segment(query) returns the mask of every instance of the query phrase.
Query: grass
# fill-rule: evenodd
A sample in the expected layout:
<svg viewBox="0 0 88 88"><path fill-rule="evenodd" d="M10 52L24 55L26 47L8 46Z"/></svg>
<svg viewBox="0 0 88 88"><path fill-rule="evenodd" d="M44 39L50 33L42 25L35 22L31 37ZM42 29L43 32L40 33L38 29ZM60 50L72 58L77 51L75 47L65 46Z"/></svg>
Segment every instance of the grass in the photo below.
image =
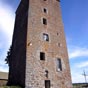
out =
<svg viewBox="0 0 88 88"><path fill-rule="evenodd" d="M1 86L0 88L20 88L22 87L16 86Z"/></svg>
<svg viewBox="0 0 88 88"><path fill-rule="evenodd" d="M88 83L74 83L73 86L73 88L84 88L88 88ZM86 86L87 87L85 87L85 86Z"/></svg>

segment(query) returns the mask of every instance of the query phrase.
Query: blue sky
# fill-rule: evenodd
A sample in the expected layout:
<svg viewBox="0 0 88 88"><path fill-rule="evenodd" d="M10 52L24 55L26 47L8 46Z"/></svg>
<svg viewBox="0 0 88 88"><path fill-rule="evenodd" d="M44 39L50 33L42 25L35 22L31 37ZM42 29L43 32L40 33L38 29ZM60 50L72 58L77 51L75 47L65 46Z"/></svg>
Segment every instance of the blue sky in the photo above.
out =
<svg viewBox="0 0 88 88"><path fill-rule="evenodd" d="M87 39L88 33L87 35L88 31L88 0L61 0L60 5L61 3L61 8L62 16L64 27L66 38L68 50L71 71L72 77L72 82L85 82L83 75L82 77L83 71L84 70L85 70L87 75L88 75L88 68L88 37ZM0 0L0 71L4 71L8 72L8 67L5 63L4 60L6 56L7 50L8 52L9 47L11 44L13 30L14 26L15 12L18 5L20 1L21 0ZM87 76L87 80L88 82L88 78Z"/></svg>

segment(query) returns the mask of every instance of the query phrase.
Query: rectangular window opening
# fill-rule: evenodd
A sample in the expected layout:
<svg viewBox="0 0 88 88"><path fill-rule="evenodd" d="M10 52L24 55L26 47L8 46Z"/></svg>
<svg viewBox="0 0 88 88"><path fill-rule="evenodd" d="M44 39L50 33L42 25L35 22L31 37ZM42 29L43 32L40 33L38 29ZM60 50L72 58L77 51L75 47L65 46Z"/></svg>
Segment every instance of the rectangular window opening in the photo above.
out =
<svg viewBox="0 0 88 88"><path fill-rule="evenodd" d="M40 52L40 60L45 60L45 53L44 52Z"/></svg>
<svg viewBox="0 0 88 88"><path fill-rule="evenodd" d="M50 88L50 80L45 80L45 88Z"/></svg>
<svg viewBox="0 0 88 88"><path fill-rule="evenodd" d="M61 59L57 59L57 69L58 71L62 71L62 66Z"/></svg>
<svg viewBox="0 0 88 88"><path fill-rule="evenodd" d="M47 25L47 19L45 18L43 18L43 24L46 25Z"/></svg>
<svg viewBox="0 0 88 88"><path fill-rule="evenodd" d="M49 41L49 35L44 33L43 34L43 38L45 41Z"/></svg>
<svg viewBox="0 0 88 88"><path fill-rule="evenodd" d="M46 8L43 9L45 14L46 12L47 14L47 9Z"/></svg>

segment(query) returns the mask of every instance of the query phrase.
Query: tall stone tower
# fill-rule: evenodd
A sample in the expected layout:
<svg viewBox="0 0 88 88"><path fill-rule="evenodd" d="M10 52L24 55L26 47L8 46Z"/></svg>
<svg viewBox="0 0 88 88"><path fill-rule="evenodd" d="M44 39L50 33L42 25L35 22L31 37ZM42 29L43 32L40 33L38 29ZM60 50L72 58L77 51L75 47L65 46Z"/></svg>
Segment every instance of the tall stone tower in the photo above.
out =
<svg viewBox="0 0 88 88"><path fill-rule="evenodd" d="M62 21L60 9L60 4L59 0L21 0L16 12L16 17L14 31L10 58L8 59L9 61L9 76L8 85L19 85L26 88L72 88L71 81L70 71L66 43L65 38Z"/></svg>

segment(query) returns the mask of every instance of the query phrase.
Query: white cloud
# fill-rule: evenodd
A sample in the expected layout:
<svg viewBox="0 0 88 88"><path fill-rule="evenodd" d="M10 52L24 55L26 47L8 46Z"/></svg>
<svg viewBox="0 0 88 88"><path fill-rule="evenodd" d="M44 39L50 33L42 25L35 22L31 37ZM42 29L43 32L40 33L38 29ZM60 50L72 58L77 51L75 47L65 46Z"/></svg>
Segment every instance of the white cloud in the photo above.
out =
<svg viewBox="0 0 88 88"><path fill-rule="evenodd" d="M74 68L71 70L72 79L72 83L84 83L85 81L85 79L83 75L81 74L83 74L83 70L82 69L78 69ZM86 73L85 71L86 75L88 71L86 67L86 71L85 69ZM88 77L86 77L87 81L88 83Z"/></svg>
<svg viewBox="0 0 88 88"><path fill-rule="evenodd" d="M0 31L3 31L6 35L7 36L11 39L12 34L13 30L14 22L14 10L8 5L4 3L0 3Z"/></svg>
<svg viewBox="0 0 88 88"><path fill-rule="evenodd" d="M5 64L4 60L6 56L6 54L11 44L12 36L14 25L14 16L15 18L14 13L15 13L13 9L8 5L6 3L5 4L3 0L0 0L0 71L8 71L8 66L6 65Z"/></svg>
<svg viewBox="0 0 88 88"><path fill-rule="evenodd" d="M79 68L88 67L88 61L84 61L86 62L82 62L75 65Z"/></svg>
<svg viewBox="0 0 88 88"><path fill-rule="evenodd" d="M75 83L81 83L85 82L84 78L81 74L77 74L77 72L73 74L75 76L72 76L72 82Z"/></svg>
<svg viewBox="0 0 88 88"><path fill-rule="evenodd" d="M71 47L69 50L69 58L72 59L70 58L82 57L85 56L83 57L88 57L88 48L84 48L76 47Z"/></svg>
<svg viewBox="0 0 88 88"><path fill-rule="evenodd" d="M82 47L74 46L70 46L69 49L69 54L70 62L73 58L74 60L75 58L74 63L71 64L71 70L72 82L75 83L81 83L85 82L84 76L82 74L84 69L87 69L85 70L87 73L88 75L88 69L87 71L88 65L88 61L85 59L87 61L85 61L82 59L80 59L80 63L79 61L78 63L79 60L75 60L78 59L80 57L81 58L82 56L84 58L88 57L88 48L86 47L80 46ZM88 82L88 78L87 76L87 80Z"/></svg>

